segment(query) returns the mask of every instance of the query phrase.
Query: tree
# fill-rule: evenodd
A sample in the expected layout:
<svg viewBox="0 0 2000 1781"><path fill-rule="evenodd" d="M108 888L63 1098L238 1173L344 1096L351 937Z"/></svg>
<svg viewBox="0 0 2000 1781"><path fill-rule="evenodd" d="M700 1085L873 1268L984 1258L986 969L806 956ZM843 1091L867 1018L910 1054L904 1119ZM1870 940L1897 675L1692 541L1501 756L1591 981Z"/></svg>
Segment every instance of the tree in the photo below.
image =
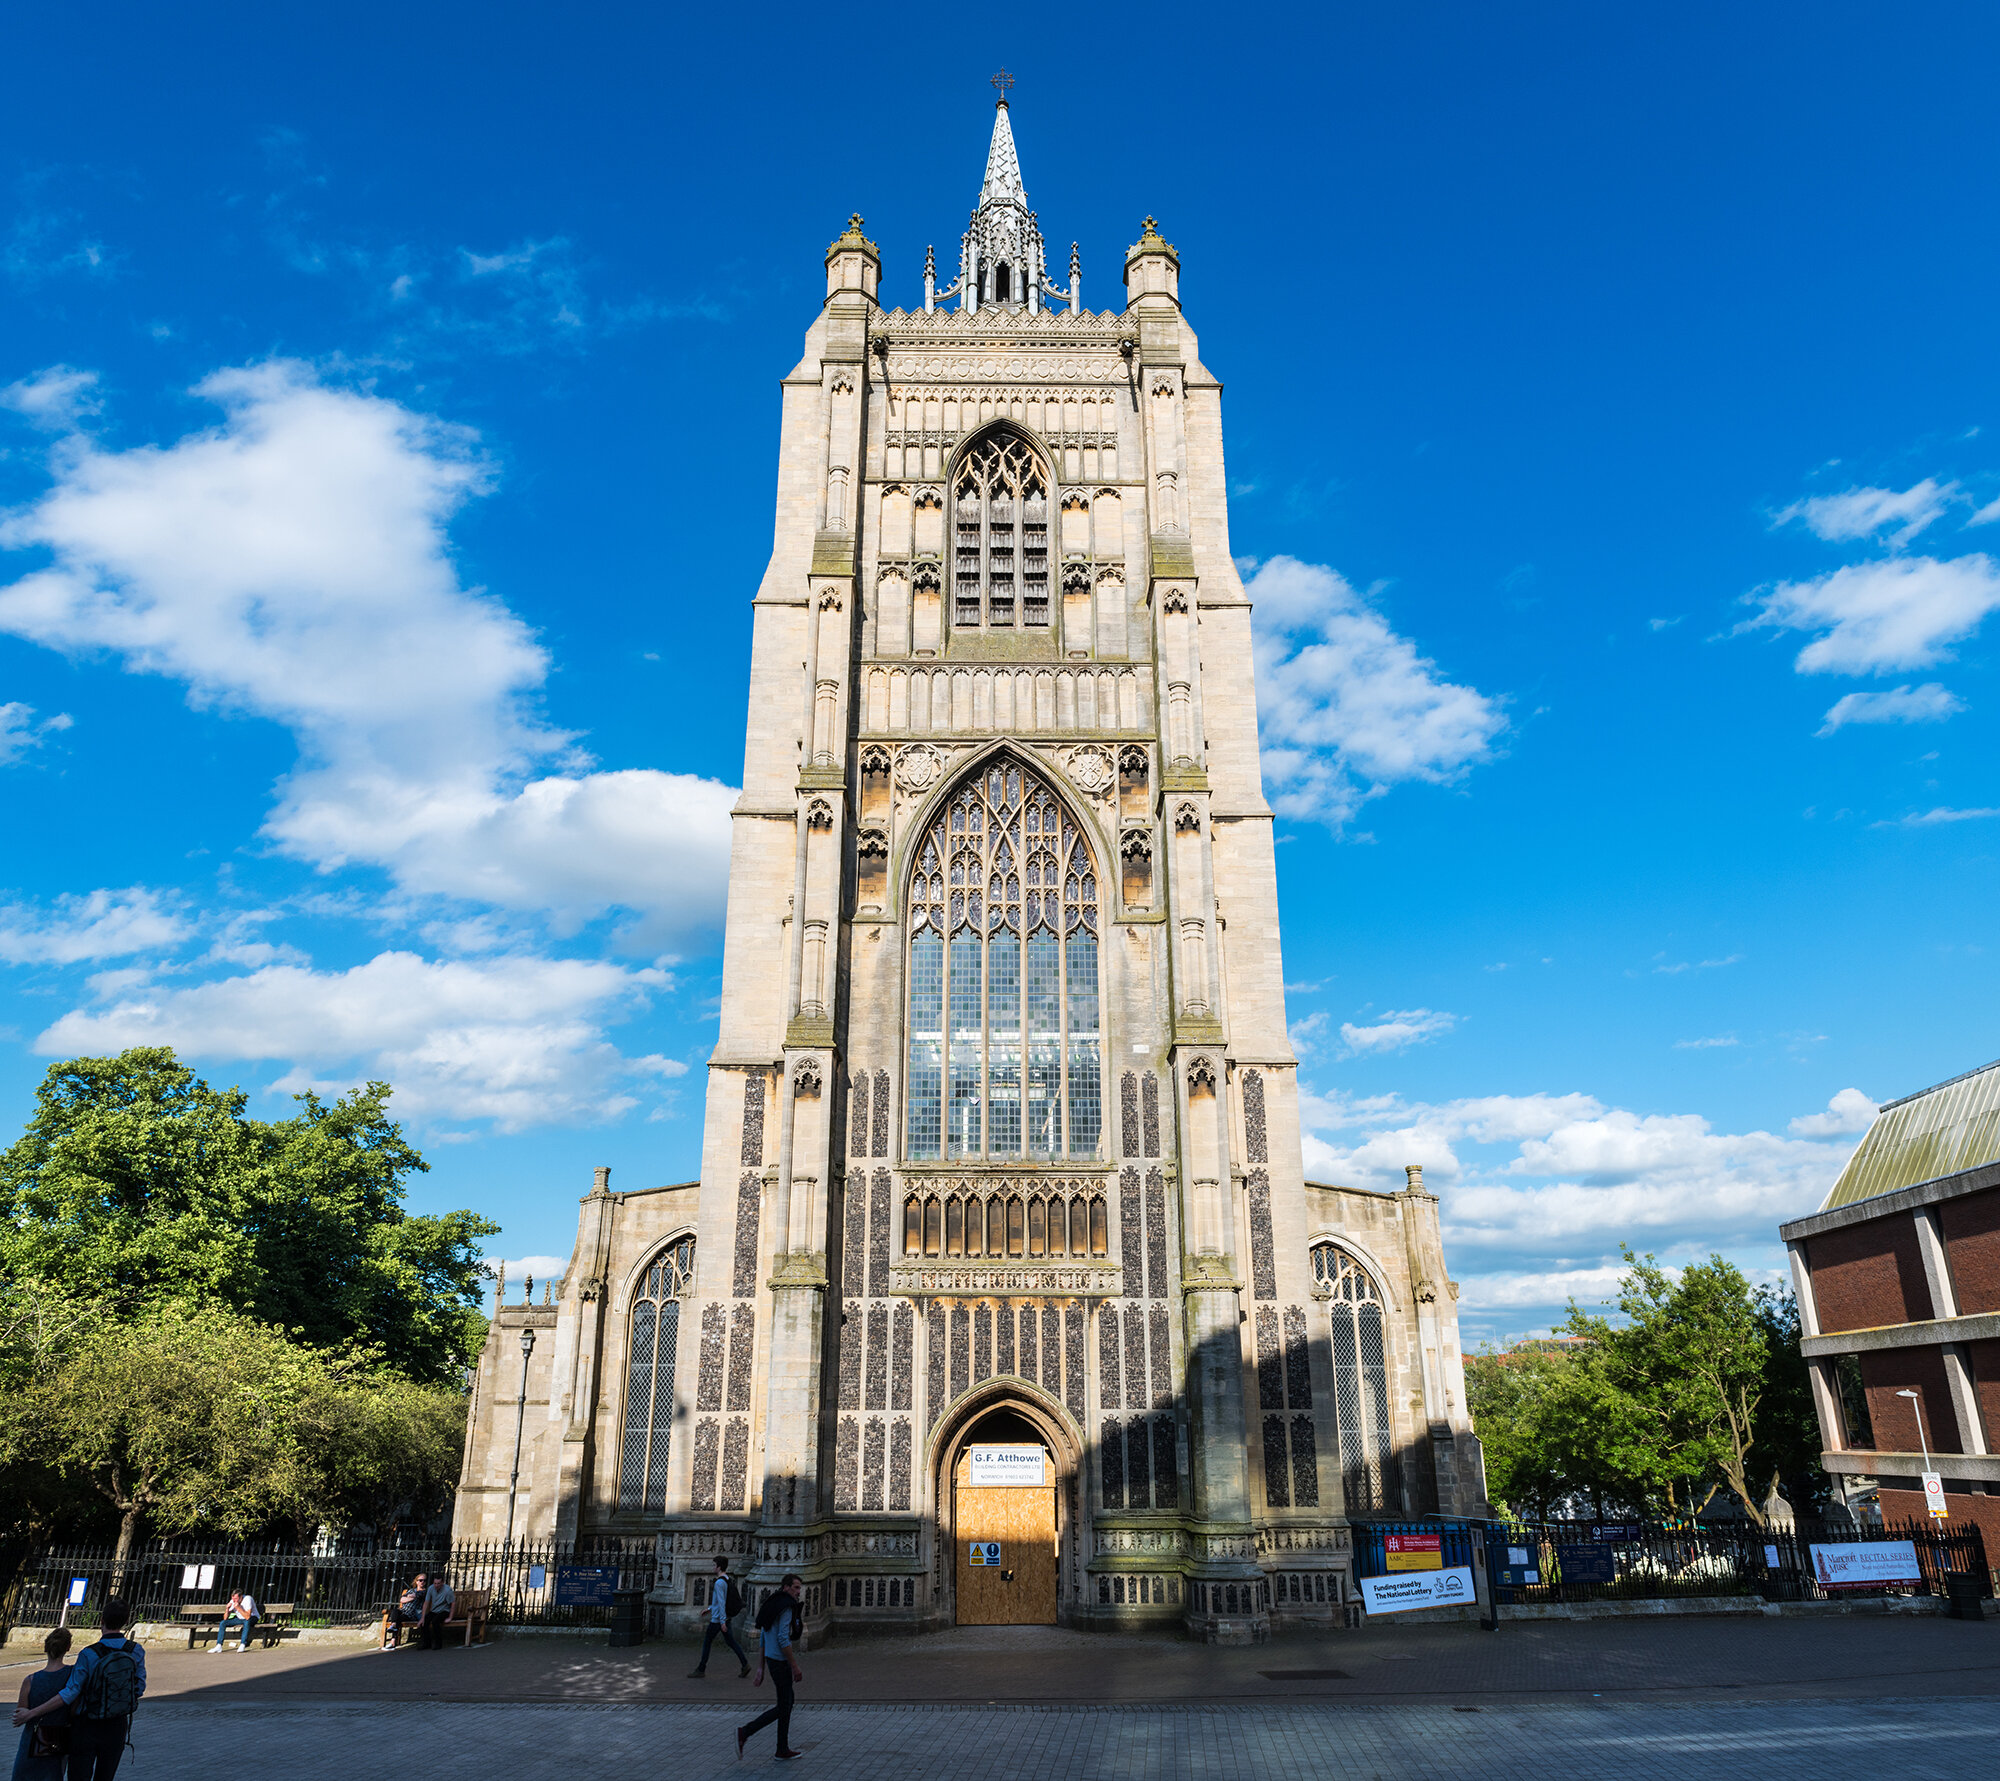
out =
<svg viewBox="0 0 2000 1781"><path fill-rule="evenodd" d="M28 1129L0 1158L0 1279L53 1281L125 1318L167 1303L221 1303L327 1349L358 1340L399 1373L436 1382L453 1382L479 1351L483 1276L477 1240L499 1227L467 1210L422 1217L405 1211L408 1177L428 1167L387 1114L390 1087L374 1081L329 1105L306 1093L294 1118L270 1123L248 1118L242 1090L215 1091L164 1048L134 1048L115 1057L71 1059L48 1070Z"/></svg>
<svg viewBox="0 0 2000 1781"><path fill-rule="evenodd" d="M1616 1301L1623 1323L1587 1315L1573 1305L1565 1329L1598 1345L1608 1381L1622 1400L1636 1408L1643 1442L1624 1456L1628 1467L1652 1454L1649 1470L1675 1502L1678 1482L1692 1486L1720 1474L1760 1526L1764 1516L1749 1484L1759 1408L1765 1398L1772 1338L1741 1272L1717 1254L1671 1278L1649 1255L1640 1259L1628 1246L1621 1251L1629 1268Z"/></svg>

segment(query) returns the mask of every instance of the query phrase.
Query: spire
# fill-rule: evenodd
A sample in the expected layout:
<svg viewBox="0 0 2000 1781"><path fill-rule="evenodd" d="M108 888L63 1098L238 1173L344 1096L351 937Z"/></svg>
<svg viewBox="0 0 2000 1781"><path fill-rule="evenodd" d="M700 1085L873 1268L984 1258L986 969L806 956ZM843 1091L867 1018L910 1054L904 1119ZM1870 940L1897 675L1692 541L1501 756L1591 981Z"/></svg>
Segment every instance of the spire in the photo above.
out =
<svg viewBox="0 0 2000 1781"><path fill-rule="evenodd" d="M964 308L975 312L984 307L1040 309L1044 301L1046 271L1043 241L1035 215L1028 206L1012 131L1007 95L1014 78L1003 69L991 81L1000 93L981 194L961 243L960 275L955 287Z"/></svg>
<svg viewBox="0 0 2000 1781"><path fill-rule="evenodd" d="M1008 103L1004 95L998 102L986 170L978 207L983 211L997 204L1010 204L1026 210L1027 202L1011 127Z"/></svg>

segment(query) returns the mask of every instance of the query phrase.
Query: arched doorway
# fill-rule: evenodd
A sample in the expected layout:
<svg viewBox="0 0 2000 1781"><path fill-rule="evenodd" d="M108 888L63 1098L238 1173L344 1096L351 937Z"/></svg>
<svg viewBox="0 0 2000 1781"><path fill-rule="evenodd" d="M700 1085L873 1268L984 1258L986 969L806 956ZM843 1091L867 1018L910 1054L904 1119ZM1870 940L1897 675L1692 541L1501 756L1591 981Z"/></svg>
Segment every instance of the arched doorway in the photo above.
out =
<svg viewBox="0 0 2000 1781"><path fill-rule="evenodd" d="M954 1621L960 1625L1055 1624L1059 1617L1067 1490L1074 1477L1074 1457L1061 1426L1039 1405L1010 1394L995 1396L971 1411L939 1451L940 1536L948 1542Z"/></svg>

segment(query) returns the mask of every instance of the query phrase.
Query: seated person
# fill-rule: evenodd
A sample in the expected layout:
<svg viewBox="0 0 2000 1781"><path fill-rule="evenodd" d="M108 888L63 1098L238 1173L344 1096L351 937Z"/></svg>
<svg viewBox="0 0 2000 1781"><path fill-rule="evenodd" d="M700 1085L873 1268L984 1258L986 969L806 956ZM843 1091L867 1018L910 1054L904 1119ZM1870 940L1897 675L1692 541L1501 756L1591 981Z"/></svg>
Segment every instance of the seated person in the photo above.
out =
<svg viewBox="0 0 2000 1781"><path fill-rule="evenodd" d="M428 1582L427 1574L418 1573L411 1585L385 1613L385 1636L381 1649L386 1651L399 1646L404 1626L415 1628L421 1625Z"/></svg>
<svg viewBox="0 0 2000 1781"><path fill-rule="evenodd" d="M224 1648L232 1630L236 1633L238 1651L247 1649L247 1640L259 1617L259 1609L254 1597L248 1592L233 1592L218 1630L217 1639L213 1651L218 1653Z"/></svg>

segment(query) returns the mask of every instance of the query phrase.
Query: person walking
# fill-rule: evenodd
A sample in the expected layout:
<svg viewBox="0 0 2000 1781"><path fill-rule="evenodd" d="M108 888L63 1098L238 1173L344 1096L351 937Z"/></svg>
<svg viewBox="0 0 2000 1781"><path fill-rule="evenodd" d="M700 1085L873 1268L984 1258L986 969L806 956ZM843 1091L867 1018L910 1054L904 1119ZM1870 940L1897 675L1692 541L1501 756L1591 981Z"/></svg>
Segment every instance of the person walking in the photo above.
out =
<svg viewBox="0 0 2000 1781"><path fill-rule="evenodd" d="M711 1587L708 1617L699 1662L689 1673L690 1678L703 1678L712 1645L719 1634L739 1660L741 1678L750 1676L750 1665L732 1631L731 1622L741 1612L742 1602L740 1591L728 1572L728 1558L718 1554L714 1559L715 1575Z"/></svg>
<svg viewBox="0 0 2000 1781"><path fill-rule="evenodd" d="M793 1653L793 1641L797 1638L802 1619L800 1604L804 1582L797 1574L788 1574L761 1606L757 1616L762 1654L754 1685L761 1686L768 1668L776 1691L776 1705L736 1731L737 1756L740 1761L747 1740L766 1725L777 1722L777 1759L792 1760L803 1754L791 1746L789 1730L794 1698L794 1684L803 1677Z"/></svg>
<svg viewBox="0 0 2000 1781"><path fill-rule="evenodd" d="M66 1773L69 1781L113 1781L129 1739L132 1715L147 1686L144 1648L124 1634L128 1611L124 1599L112 1595L102 1603L100 1639L82 1651L60 1691L34 1707L16 1706L13 1723L27 1726L66 1707L73 1709Z"/></svg>
<svg viewBox="0 0 2000 1781"><path fill-rule="evenodd" d="M12 1781L61 1781L69 1744L70 1715L65 1708L31 1724L24 1724L12 1772ZM64 1661L73 1639L67 1628L59 1627L50 1632L44 1640L45 1666L24 1678L17 1699L17 1709L32 1709L57 1696L72 1674L72 1667Z"/></svg>
<svg viewBox="0 0 2000 1781"><path fill-rule="evenodd" d="M423 1649L439 1650L443 1648L444 1629L455 1607L455 1594L443 1572L433 1577L424 1597L421 1643Z"/></svg>

